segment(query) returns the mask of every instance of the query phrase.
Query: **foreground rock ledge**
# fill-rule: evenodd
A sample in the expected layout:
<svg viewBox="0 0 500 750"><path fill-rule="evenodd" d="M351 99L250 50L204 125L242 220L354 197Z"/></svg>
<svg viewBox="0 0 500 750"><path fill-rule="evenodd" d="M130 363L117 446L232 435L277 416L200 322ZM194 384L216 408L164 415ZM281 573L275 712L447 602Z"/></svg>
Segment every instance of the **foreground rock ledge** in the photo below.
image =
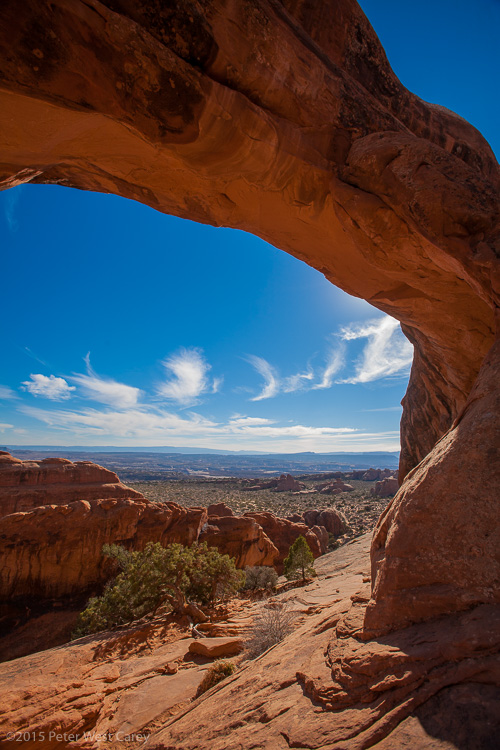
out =
<svg viewBox="0 0 500 750"><path fill-rule="evenodd" d="M35 739L44 733L46 750L120 748L119 733L137 738L126 746L129 750L144 747L160 750L228 750L240 749L285 750L291 747L324 750L361 750L372 747L383 750L398 750L407 747L417 750L485 749L494 747L499 730L497 705L500 694L500 677L497 653L500 630L500 607L486 604L459 614L438 618L366 642L359 639L368 593L370 535L365 536L315 561L319 576L306 587L289 591L279 597L288 599L298 618L294 633L254 661L242 661L237 672L197 700L192 701L210 660L190 654L193 642L171 624L159 620L84 638L67 645L0 665L0 740L9 733L29 729ZM258 604L247 604L233 611L230 621L219 623L208 631L208 644L244 640ZM23 742L5 741L4 747L41 747L36 740ZM82 738L71 744L55 735L74 734ZM96 743L98 734L110 736L110 742Z"/></svg>

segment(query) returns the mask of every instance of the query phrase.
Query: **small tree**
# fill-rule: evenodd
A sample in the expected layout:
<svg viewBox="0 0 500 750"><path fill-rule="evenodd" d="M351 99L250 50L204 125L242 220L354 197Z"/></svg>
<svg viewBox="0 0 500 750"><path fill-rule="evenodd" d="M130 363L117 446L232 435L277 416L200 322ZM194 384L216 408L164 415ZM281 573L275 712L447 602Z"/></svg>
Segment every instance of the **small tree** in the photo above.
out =
<svg viewBox="0 0 500 750"><path fill-rule="evenodd" d="M295 579L301 577L303 582L307 577L315 574L313 565L314 557L304 536L300 535L290 547L288 555L284 561L284 575L289 579Z"/></svg>
<svg viewBox="0 0 500 750"><path fill-rule="evenodd" d="M114 559L121 570L116 579L108 584L101 596L90 599L86 608L80 615L72 637L76 638L137 619L147 614L154 614L165 603L173 612L182 615L188 615L198 622L208 619L199 605L213 603L234 593L244 584L244 573L236 569L234 560L203 543L185 547L180 544L172 544L165 547L158 543L149 542L143 551L130 552L117 545L104 545L103 554Z"/></svg>

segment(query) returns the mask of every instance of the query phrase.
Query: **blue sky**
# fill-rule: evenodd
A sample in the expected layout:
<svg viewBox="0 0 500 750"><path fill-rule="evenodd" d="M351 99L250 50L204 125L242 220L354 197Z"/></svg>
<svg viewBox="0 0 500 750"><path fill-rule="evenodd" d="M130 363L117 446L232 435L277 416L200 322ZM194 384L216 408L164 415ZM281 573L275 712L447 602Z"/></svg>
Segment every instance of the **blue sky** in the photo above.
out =
<svg viewBox="0 0 500 750"><path fill-rule="evenodd" d="M144 446L167 445L278 451L398 450L400 401L406 389L412 351L394 320L333 287L319 273L259 239L238 231L206 227L157 213L149 208L120 198L55 187L28 185L0 194L0 232L4 278L1 303L2 357L0 376L0 444L117 445ZM498 149L494 28L499 29L500 5L492 0L477 1L473 16L466 2L421 3L416 9L399 2L366 0L361 4L381 38L394 69L405 85L423 98L445 105L473 122Z"/></svg>

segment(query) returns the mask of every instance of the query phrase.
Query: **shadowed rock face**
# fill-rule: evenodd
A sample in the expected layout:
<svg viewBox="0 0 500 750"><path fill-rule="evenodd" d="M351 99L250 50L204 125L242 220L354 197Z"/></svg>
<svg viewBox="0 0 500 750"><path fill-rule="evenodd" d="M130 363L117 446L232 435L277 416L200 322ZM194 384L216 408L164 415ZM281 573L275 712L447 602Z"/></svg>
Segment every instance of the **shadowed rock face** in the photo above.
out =
<svg viewBox="0 0 500 750"><path fill-rule="evenodd" d="M455 521L464 504L449 502L458 458L462 475L474 474L479 444L494 447L499 419L487 411L496 383L488 397L471 390L494 339L494 314L500 288L498 256L498 165L482 136L461 118L440 107L427 104L405 90L392 71L377 38L355 1L271 0L183 0L175 4L126 0L26 0L21 14L16 0L5 0L0 8L0 128L0 185L6 188L29 181L51 183L120 194L172 214L207 223L249 230L318 269L335 284L399 319L416 350L403 416L400 481L425 458L403 485L377 531L373 549L374 578L371 626L378 630L495 598L496 575L489 544L480 536L496 516L490 498L498 494L498 478L485 489L475 484L467 498L482 523L467 525L467 541L478 553L481 583L470 597L441 592L453 570L460 570L462 527ZM419 519L419 553L428 560L411 597L400 574L390 571L392 556L402 561L412 519ZM438 508L441 516L439 546L432 524ZM440 472L441 492L436 490L435 473ZM476 424L489 431L478 436Z"/></svg>

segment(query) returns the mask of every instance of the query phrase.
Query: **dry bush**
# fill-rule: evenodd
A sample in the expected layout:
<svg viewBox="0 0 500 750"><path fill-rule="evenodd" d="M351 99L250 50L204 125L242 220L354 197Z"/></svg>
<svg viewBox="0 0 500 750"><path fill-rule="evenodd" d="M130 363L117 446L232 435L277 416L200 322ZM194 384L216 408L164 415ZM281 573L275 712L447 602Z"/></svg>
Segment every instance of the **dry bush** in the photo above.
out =
<svg viewBox="0 0 500 750"><path fill-rule="evenodd" d="M198 687L195 698L197 698L215 685L234 673L236 669L235 663L225 660L217 660L210 666L200 684Z"/></svg>
<svg viewBox="0 0 500 750"><path fill-rule="evenodd" d="M291 610L289 601L285 600L279 601L270 601L263 605L258 613L255 617L251 635L246 644L246 651L249 658L255 658L277 643L281 642L292 629L297 616L295 612Z"/></svg>
<svg viewBox="0 0 500 750"><path fill-rule="evenodd" d="M278 575L275 569L269 566L247 566L245 569L245 583L243 587L244 590L259 590L263 589L267 591L275 591L278 581Z"/></svg>

